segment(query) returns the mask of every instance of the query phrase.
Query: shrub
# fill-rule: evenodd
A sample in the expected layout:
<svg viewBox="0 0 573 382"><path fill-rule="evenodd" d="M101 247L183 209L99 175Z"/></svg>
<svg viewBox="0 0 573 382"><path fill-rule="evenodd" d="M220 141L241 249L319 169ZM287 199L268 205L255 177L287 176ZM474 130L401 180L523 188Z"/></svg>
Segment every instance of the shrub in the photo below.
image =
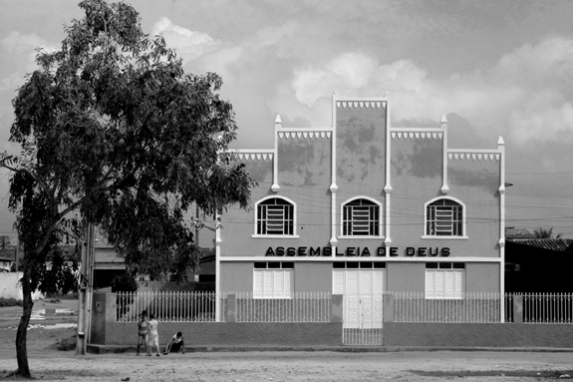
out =
<svg viewBox="0 0 573 382"><path fill-rule="evenodd" d="M0 297L0 307L6 307L19 306L23 306L23 302L22 300L18 300L14 298L8 298Z"/></svg>

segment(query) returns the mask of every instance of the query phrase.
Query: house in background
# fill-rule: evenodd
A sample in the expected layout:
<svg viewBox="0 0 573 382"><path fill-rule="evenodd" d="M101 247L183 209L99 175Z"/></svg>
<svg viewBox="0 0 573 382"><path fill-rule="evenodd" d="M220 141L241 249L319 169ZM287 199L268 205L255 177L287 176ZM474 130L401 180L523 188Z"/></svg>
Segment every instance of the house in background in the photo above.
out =
<svg viewBox="0 0 573 382"><path fill-rule="evenodd" d="M140 275L137 279L140 291L147 291L151 290L158 291L215 291L215 257L214 246L215 230L213 222L206 219L205 225L199 231L199 244L203 252L202 256L200 260L199 268L195 273L192 269L187 272L187 276L188 282L178 284L174 282L154 281L150 281L149 277L145 275ZM124 273L126 268L124 261L124 257L119 253L117 253L114 247L108 243L104 235L96 229L96 234L94 250L94 289L102 291L107 290L111 290L111 285L114 278Z"/></svg>
<svg viewBox="0 0 573 382"><path fill-rule="evenodd" d="M8 272L13 270L14 268L15 261L16 255L16 248L14 247L10 247L6 248L0 249L0 272L4 271Z"/></svg>
<svg viewBox="0 0 573 382"><path fill-rule="evenodd" d="M558 293L573 292L573 284L571 280L572 271L569 265L573 259L573 239L535 238L524 238L523 232L519 235L508 235L513 232L508 232L506 246L505 269L506 269L505 290L509 293Z"/></svg>

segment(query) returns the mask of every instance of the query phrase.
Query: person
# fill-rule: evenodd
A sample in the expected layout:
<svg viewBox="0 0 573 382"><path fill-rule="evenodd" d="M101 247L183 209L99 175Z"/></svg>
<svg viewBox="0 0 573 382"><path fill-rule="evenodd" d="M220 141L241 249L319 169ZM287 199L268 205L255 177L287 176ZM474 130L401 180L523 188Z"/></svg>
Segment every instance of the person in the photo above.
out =
<svg viewBox="0 0 573 382"><path fill-rule="evenodd" d="M156 347L156 356L160 356L159 348L158 327L158 322L154 314L150 314L150 320L148 324L147 348L147 356L150 356L154 346Z"/></svg>
<svg viewBox="0 0 573 382"><path fill-rule="evenodd" d="M170 352L177 352L181 351L182 354L185 354L185 350L184 339L182 332L177 332L167 344L165 347L165 350L163 354L166 355Z"/></svg>
<svg viewBox="0 0 573 382"><path fill-rule="evenodd" d="M143 310L140 315L140 318L138 322L138 333L137 350L136 355L140 357L140 347L143 346L147 346L148 325L147 316L147 311Z"/></svg>

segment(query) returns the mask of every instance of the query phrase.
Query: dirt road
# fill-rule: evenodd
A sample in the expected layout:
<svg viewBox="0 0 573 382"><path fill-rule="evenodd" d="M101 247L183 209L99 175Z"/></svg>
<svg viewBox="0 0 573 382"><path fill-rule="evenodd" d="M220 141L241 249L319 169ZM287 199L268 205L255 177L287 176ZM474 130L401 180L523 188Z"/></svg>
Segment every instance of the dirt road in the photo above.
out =
<svg viewBox="0 0 573 382"><path fill-rule="evenodd" d="M545 381L573 375L571 369L572 353L472 352L403 352L381 353L291 352L203 353L172 354L159 357L136 356L132 353L77 356L73 351L63 352L52 349L30 351L29 358L34 377L43 381L127 381L133 382L184 381L231 381L244 382L271 381L308 382L337 381L435 381L454 380L491 382L496 381ZM17 367L13 351L3 348L0 352L0 370L12 370Z"/></svg>
<svg viewBox="0 0 573 382"><path fill-rule="evenodd" d="M451 351L366 353L312 352L268 352L202 353L172 354L158 357L136 356L132 353L77 356L74 351L59 351L58 347L64 342L74 343L76 329L47 329L37 325L28 331L28 351L30 366L34 377L43 381L122 381L139 382L177 381L250 382L265 381L269 382L382 381L442 381L449 380L495 382L567 380L573 375L573 353L513 352L455 352ZM3 373L17 369L14 343L16 332L8 319L8 311L0 307L0 314L5 320L0 320L0 380L15 380L11 378L2 379ZM53 304L41 301L35 308L54 308ZM43 322L49 325L56 322L56 318ZM64 317L65 321L73 321L74 317ZM21 314L15 309L14 315Z"/></svg>

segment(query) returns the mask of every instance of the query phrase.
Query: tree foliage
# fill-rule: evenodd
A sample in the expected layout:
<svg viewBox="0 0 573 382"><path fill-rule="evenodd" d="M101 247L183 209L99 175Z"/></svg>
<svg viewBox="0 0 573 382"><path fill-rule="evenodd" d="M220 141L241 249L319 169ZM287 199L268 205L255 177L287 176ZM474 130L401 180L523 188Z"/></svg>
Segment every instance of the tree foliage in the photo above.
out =
<svg viewBox="0 0 573 382"><path fill-rule="evenodd" d="M547 229L545 229L541 227L538 227L540 228L534 230L534 237L537 238L542 238L557 239L561 238L561 233L556 234L553 232L553 228Z"/></svg>
<svg viewBox="0 0 573 382"><path fill-rule="evenodd" d="M40 275L37 271L65 236L87 223L97 224L113 245L124 255L128 270L149 273L158 278L167 274L175 263L182 267L196 264L198 252L193 243L192 231L185 218L187 210L195 203L209 215L233 202L247 209L253 182L242 166L226 153L227 146L235 138L237 129L231 105L216 94L223 82L215 73L196 75L185 73L181 61L160 36L150 37L142 32L137 11L123 2L109 4L103 0L83 0L79 5L86 15L65 28L66 36L59 50L54 52L38 51L36 59L39 69L29 75L13 101L15 116L9 140L21 146L20 156L4 155L0 165L11 170L9 207L17 213L16 227L24 247L23 277L24 313L17 336L19 374L30 376L25 351L25 332L32 306L30 293L39 286ZM61 275L51 275L56 281Z"/></svg>

